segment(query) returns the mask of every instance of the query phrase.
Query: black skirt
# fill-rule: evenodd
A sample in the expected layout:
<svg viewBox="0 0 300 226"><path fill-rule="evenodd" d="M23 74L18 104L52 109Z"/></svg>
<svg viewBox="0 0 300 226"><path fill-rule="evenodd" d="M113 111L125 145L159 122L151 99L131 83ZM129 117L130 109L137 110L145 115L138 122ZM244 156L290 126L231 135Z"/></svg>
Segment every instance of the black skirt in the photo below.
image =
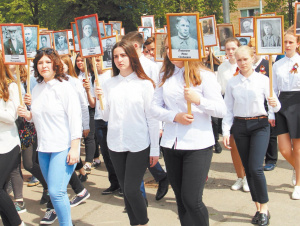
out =
<svg viewBox="0 0 300 226"><path fill-rule="evenodd" d="M279 100L281 104L281 108L279 112L277 113L276 114L276 126L275 130L277 135L283 134L285 133L289 133L291 139L295 139L300 138L300 91L290 91L288 92L281 92L279 96Z"/></svg>

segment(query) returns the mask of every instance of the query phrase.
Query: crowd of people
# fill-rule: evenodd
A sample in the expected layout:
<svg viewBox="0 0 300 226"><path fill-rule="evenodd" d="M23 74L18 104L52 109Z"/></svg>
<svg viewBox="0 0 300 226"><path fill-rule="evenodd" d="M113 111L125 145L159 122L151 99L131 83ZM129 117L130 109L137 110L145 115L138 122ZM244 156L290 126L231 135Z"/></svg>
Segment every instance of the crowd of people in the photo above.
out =
<svg viewBox="0 0 300 226"><path fill-rule="evenodd" d="M298 124L300 119L300 76L297 70L300 59L298 52L299 37L295 36L293 28L289 28L284 35L285 56L273 64L273 84L274 90L270 90L268 61L255 54L254 40L242 47L236 38L227 38L224 43L227 59L222 64L214 55L211 60L208 53L203 62L191 61L186 69L183 61L171 61L169 57L169 45L167 37L164 44L164 62L154 62L155 38L150 36L146 41L138 31L130 32L112 47L112 70L102 70L102 57L82 58L79 53L74 60L69 56L61 56L52 48L39 49L33 61L33 75L29 74L25 66L5 65L0 53L0 210L2 222L6 226L25 225L19 214L26 211L22 192L23 184L21 165L32 174L30 185L42 184L43 190L40 204L47 204L47 211L39 223L51 225L57 218L61 226L73 226L70 208L78 205L90 197L90 192L83 186L93 168L100 166L100 150L107 170L110 186L101 192L103 196L118 192L123 198L130 225L148 225L147 200L143 178L147 167L159 185L155 200L161 200L167 193L170 184L175 194L180 224L184 226L196 225L209 226L209 213L203 201L203 192L214 152L218 154L223 151L219 143L219 132L223 135L224 146L231 150L232 161L237 175L237 181L231 186L232 191L241 189L250 193L257 210L250 221L261 226L270 224L269 200L264 170L274 170L278 156L277 145L282 155L293 166L292 182L295 187L291 199L300 200L300 132ZM16 79L17 69L21 76L22 101L20 101ZM184 78L185 70L189 71L191 87L187 88ZM69 183L76 195L69 201L67 193ZM161 166L158 159L162 152L166 166L166 172ZM84 162L80 156L81 144L85 150ZM187 113L187 102L191 103L192 114ZM14 200L9 196L10 190L14 190ZM209 69L210 61L214 64L213 70Z"/></svg>

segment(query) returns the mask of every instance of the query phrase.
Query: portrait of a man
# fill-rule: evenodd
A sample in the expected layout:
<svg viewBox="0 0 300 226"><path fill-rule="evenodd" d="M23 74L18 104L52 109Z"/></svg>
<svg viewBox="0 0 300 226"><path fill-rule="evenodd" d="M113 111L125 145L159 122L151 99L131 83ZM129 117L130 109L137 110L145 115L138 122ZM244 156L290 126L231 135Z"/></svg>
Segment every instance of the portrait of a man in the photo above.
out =
<svg viewBox="0 0 300 226"><path fill-rule="evenodd" d="M208 19L210 20L203 20L202 25L203 33L204 37L205 35L209 35L213 34L212 21L212 19Z"/></svg>
<svg viewBox="0 0 300 226"><path fill-rule="evenodd" d="M218 27L219 31L219 34L220 38L219 36L220 46L221 50L225 50L225 42L227 38L232 37L233 37L233 33L232 28L231 26L227 27L223 26L222 27Z"/></svg>
<svg viewBox="0 0 300 226"><path fill-rule="evenodd" d="M262 32L263 38L262 36L261 43L262 41L261 46L264 47L274 47L281 46L281 40L279 36L274 34L273 33L273 29L272 24L268 22L264 22L262 21L261 27L262 27L264 32Z"/></svg>
<svg viewBox="0 0 300 226"><path fill-rule="evenodd" d="M239 41L241 45L248 45L248 40L245 38L238 38Z"/></svg>
<svg viewBox="0 0 300 226"><path fill-rule="evenodd" d="M5 27L6 31L6 36L7 40L4 43L4 49L5 55L22 55L24 54L24 50L23 43L19 37L20 35L20 31L18 30L18 26L7 26Z"/></svg>
<svg viewBox="0 0 300 226"><path fill-rule="evenodd" d="M241 19L241 34L244 33L253 33L253 18L243 18L245 19Z"/></svg>
<svg viewBox="0 0 300 226"><path fill-rule="evenodd" d="M151 28L144 28L141 30L144 34L144 41L146 41L148 37L151 37Z"/></svg>
<svg viewBox="0 0 300 226"><path fill-rule="evenodd" d="M83 38L80 40L81 44L81 48L83 49L87 49L100 46L99 45L99 39L96 37L92 36L93 34L93 24L90 18L87 18L83 19L81 24L83 33Z"/></svg>
<svg viewBox="0 0 300 226"><path fill-rule="evenodd" d="M74 50L73 39L73 35L71 30L68 30L68 42L70 50Z"/></svg>
<svg viewBox="0 0 300 226"><path fill-rule="evenodd" d="M40 48L38 49L46 48L50 48L50 39L48 42L48 38L50 37L46 37L50 35L40 35Z"/></svg>
<svg viewBox="0 0 300 226"><path fill-rule="evenodd" d="M149 18L146 17L141 20L143 20L143 24L141 24L145 27L152 27L153 26L151 18L147 17Z"/></svg>
<svg viewBox="0 0 300 226"><path fill-rule="evenodd" d="M35 27L25 27L24 29L25 39L26 49L29 53L29 51L34 52L37 50L37 37L36 32L34 36L33 34L33 29L35 29Z"/></svg>
<svg viewBox="0 0 300 226"><path fill-rule="evenodd" d="M112 59L112 51L113 43L111 39L106 39L106 43L104 44L106 44L104 48L105 48L104 53L103 60L106 61L111 61Z"/></svg>
<svg viewBox="0 0 300 226"><path fill-rule="evenodd" d="M99 22L99 25L101 38L105 37L105 33L104 24L103 22Z"/></svg>
<svg viewBox="0 0 300 226"><path fill-rule="evenodd" d="M68 43L66 37L66 32L56 32L55 34L54 32L55 42L55 48L59 53L60 54L67 54L68 52Z"/></svg>
<svg viewBox="0 0 300 226"><path fill-rule="evenodd" d="M111 24L105 24L106 37L107 36L112 36L112 31L111 26L112 28Z"/></svg>

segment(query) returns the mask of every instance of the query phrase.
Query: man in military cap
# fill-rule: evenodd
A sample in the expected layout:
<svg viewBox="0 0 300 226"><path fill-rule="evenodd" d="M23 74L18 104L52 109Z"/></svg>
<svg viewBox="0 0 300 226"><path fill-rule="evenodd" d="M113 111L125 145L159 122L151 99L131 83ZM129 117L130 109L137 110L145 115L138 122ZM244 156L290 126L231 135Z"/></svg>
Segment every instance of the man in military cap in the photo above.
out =
<svg viewBox="0 0 300 226"><path fill-rule="evenodd" d="M274 47L281 46L281 44L280 37L276 35L272 34L272 25L268 22L267 22L263 25L265 36L263 36L262 41L262 47Z"/></svg>
<svg viewBox="0 0 300 226"><path fill-rule="evenodd" d="M17 27L15 26L10 26L6 28L9 39L4 43L4 47L5 55L22 55L24 54L23 43L17 39Z"/></svg>
<svg viewBox="0 0 300 226"><path fill-rule="evenodd" d="M87 49L100 46L99 45L99 39L93 36L92 37L93 30L92 23L90 19L89 18L83 19L82 23L83 35L84 33L84 38L81 39L81 48L83 49Z"/></svg>
<svg viewBox="0 0 300 226"><path fill-rule="evenodd" d="M28 27L27 26L24 30L25 32L25 36L26 50L29 51L36 51L37 47L37 42L33 39L32 30Z"/></svg>

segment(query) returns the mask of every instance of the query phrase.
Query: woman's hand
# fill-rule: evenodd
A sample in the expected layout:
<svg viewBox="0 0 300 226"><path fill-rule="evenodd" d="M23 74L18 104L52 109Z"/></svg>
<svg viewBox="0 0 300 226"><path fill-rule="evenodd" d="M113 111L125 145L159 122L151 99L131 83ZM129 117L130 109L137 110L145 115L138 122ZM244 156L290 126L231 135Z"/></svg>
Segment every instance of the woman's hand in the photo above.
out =
<svg viewBox="0 0 300 226"><path fill-rule="evenodd" d="M230 136L223 136L223 143L224 145L227 149L231 149L230 145L229 147L230 143Z"/></svg>
<svg viewBox="0 0 300 226"><path fill-rule="evenodd" d="M20 117L24 117L27 121L30 121L31 119L31 112L27 110L27 107L25 106L19 105L17 109L17 113Z"/></svg>
<svg viewBox="0 0 300 226"><path fill-rule="evenodd" d="M83 130L83 136L85 139L88 135L90 131L88 128L87 130Z"/></svg>
<svg viewBox="0 0 300 226"><path fill-rule="evenodd" d="M275 125L275 119L270 119L268 120L271 126L271 127L275 127L276 123Z"/></svg>
<svg viewBox="0 0 300 226"><path fill-rule="evenodd" d="M191 124L194 120L194 119L193 115L190 115L186 113L181 112L183 113L177 113L174 119L174 121L184 125L187 125Z"/></svg>
<svg viewBox="0 0 300 226"><path fill-rule="evenodd" d="M157 163L159 159L159 156L150 156L150 160L149 158L150 163L150 167L154 167Z"/></svg>
<svg viewBox="0 0 300 226"><path fill-rule="evenodd" d="M277 106L277 102L275 97L268 97L267 100L268 98L268 102L270 106L275 107Z"/></svg>
<svg viewBox="0 0 300 226"><path fill-rule="evenodd" d="M68 165L73 165L79 161L79 155L78 150L74 149L71 148L68 153L67 157L67 161Z"/></svg>
<svg viewBox="0 0 300 226"><path fill-rule="evenodd" d="M99 98L98 99L99 95L103 95L103 92L102 88L101 88L98 86L96 86L95 89L95 95L98 100Z"/></svg>
<svg viewBox="0 0 300 226"><path fill-rule="evenodd" d="M193 103L197 105L200 105L200 98L197 92L189 88L184 88L184 98L189 102Z"/></svg>
<svg viewBox="0 0 300 226"><path fill-rule="evenodd" d="M90 83L89 79L83 79L83 86L87 91L90 90Z"/></svg>
<svg viewBox="0 0 300 226"><path fill-rule="evenodd" d="M27 93L26 93L24 97L24 103L27 105L31 105L31 99L32 101L31 97L31 94Z"/></svg>

